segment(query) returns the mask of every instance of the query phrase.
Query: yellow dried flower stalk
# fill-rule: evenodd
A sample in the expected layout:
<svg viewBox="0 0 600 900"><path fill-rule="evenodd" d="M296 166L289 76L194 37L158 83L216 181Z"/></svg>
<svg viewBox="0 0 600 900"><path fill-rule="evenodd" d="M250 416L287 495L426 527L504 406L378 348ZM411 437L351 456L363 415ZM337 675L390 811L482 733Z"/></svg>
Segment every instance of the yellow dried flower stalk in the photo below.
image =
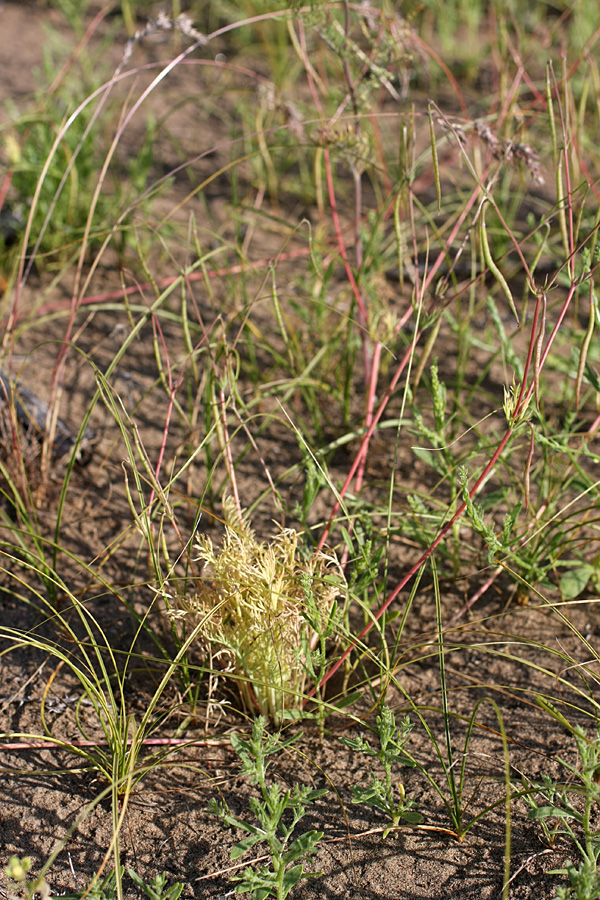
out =
<svg viewBox="0 0 600 900"><path fill-rule="evenodd" d="M221 549L216 550L207 534L198 536L199 559L204 562L203 583L196 595L172 598L171 617L191 617L194 626L205 619L199 639L213 649L225 650L229 658L227 668L237 676L242 698L247 710L254 715L259 712L278 725L286 710L301 708L307 676L303 658L303 649L314 647L329 621L337 597L345 591L346 583L335 553L317 552L307 559L301 559L298 551L299 533L291 529L283 529L268 542L259 542L245 517L241 521L233 503L227 499L224 503L226 530Z"/></svg>

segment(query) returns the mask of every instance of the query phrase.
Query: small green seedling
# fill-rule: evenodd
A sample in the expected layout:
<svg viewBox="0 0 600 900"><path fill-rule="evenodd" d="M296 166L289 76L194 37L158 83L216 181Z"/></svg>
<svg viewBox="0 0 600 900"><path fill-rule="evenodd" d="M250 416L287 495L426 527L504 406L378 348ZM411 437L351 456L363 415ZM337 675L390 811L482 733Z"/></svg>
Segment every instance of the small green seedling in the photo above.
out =
<svg viewBox="0 0 600 900"><path fill-rule="evenodd" d="M144 896L152 900L178 900L183 889L183 884L178 882L167 888L166 884L167 876L163 872L146 884L132 869L128 869L128 874L136 886L144 893L139 896ZM82 891L61 896L63 900L116 900L118 895L116 873L112 871L101 880L98 879ZM121 867L121 879L123 875L123 867Z"/></svg>
<svg viewBox="0 0 600 900"><path fill-rule="evenodd" d="M88 886L83 890L68 894L63 896L63 900L96 900L116 900L118 895L116 874L114 870L108 873L101 881L96 875ZM123 875L124 867L121 867L121 879Z"/></svg>
<svg viewBox="0 0 600 900"><path fill-rule="evenodd" d="M361 736L356 739L340 738L341 742L352 750L378 759L385 770L383 781L371 771L369 786L352 785L353 803L366 805L384 811L390 817L391 825L383 832L383 839L387 838L391 830L399 825L402 820L410 824L419 824L423 818L414 808L414 802L406 799L404 785L399 781L396 786L397 801L392 780L392 765L397 764L409 767L416 767L416 761L405 753L404 748L408 741L412 726L407 715L400 725L396 726L395 716L388 706L383 706L380 714L376 720L379 748L373 748L369 742Z"/></svg>
<svg viewBox="0 0 600 900"><path fill-rule="evenodd" d="M128 869L128 874L136 886L142 890L145 896L151 900L178 900L183 889L183 883L176 882L168 889L166 883L167 877L164 872L156 876L150 883L145 883L132 869Z"/></svg>
<svg viewBox="0 0 600 900"><path fill-rule="evenodd" d="M590 739L581 727L573 727L545 700L540 702L552 715L568 727L574 737L579 758L579 765L573 766L562 759L558 760L570 774L569 784L565 786L547 777L536 786L537 792L527 797L530 807L528 817L540 821L546 837L550 836L553 844L557 834L570 839L580 855L579 867L568 860L564 869L556 870L550 874L567 874L570 884L558 887L554 900L596 900L600 895L600 873L597 868L600 855L600 830L593 825L600 798L600 786L597 780L600 769L600 728L595 738Z"/></svg>
<svg viewBox="0 0 600 900"><path fill-rule="evenodd" d="M600 875L597 870L596 865L586 860L581 862L577 868L569 859L565 867L570 883L569 885L559 886L553 900L596 900L600 895Z"/></svg>
<svg viewBox="0 0 600 900"><path fill-rule="evenodd" d="M224 803L213 800L210 805L212 812L228 825L242 830L248 835L233 847L230 858L237 859L258 842L267 844L270 863L257 869L247 867L240 876L233 876L232 880L237 882L236 893L250 893L253 900L265 900L269 898L284 900L301 878L316 877L315 873L304 873L304 861L316 852L315 848L324 833L313 830L305 832L292 839L292 835L298 823L315 800L328 792L324 789L313 790L305 786L296 785L293 791L283 789L276 783L266 784L267 758L291 744L297 737L284 741L265 732L266 718L260 717L254 722L251 737L246 740L233 734L230 741L241 762L242 772L250 777L251 783L259 786L261 798L253 797L248 804L258 824L252 824L234 816Z"/></svg>
<svg viewBox="0 0 600 900"><path fill-rule="evenodd" d="M33 862L30 857L19 858L13 855L5 868L5 872L8 878L8 900L31 900L36 895L43 900L50 898L50 888L42 875L32 880L28 876Z"/></svg>

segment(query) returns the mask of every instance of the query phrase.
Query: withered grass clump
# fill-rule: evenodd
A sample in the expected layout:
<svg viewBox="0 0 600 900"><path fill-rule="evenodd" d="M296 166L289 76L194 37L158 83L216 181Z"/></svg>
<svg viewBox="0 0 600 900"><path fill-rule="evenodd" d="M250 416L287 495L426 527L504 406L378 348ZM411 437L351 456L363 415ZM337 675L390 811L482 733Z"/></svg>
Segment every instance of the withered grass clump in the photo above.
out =
<svg viewBox="0 0 600 900"><path fill-rule="evenodd" d="M245 707L253 715L260 713L279 725L286 710L301 709L307 679L314 668L308 657L331 631L330 625L336 618L336 598L345 591L346 583L336 554L317 551L305 558L301 556L299 544L301 534L292 529L283 529L267 542L258 541L246 518L240 518L233 504L225 502L226 524L222 547L216 551L210 538L205 535L198 536L199 560L204 563L203 581L197 594L176 597L169 613L172 618L190 618L194 627L203 622L198 638L212 651L218 650L221 661L226 657L227 667L237 681Z"/></svg>

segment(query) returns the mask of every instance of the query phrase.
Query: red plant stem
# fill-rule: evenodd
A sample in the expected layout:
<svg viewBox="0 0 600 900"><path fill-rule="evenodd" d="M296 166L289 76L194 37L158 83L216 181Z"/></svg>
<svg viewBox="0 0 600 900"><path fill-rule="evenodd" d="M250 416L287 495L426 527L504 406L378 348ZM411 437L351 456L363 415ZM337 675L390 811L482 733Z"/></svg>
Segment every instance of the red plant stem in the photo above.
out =
<svg viewBox="0 0 600 900"><path fill-rule="evenodd" d="M508 91L497 118L495 125L497 131L500 131L506 117L513 105L515 96L518 90L524 74L524 69L522 65L520 65L513 79L511 86Z"/></svg>
<svg viewBox="0 0 600 900"><path fill-rule="evenodd" d="M374 617L352 641L336 662L327 672L318 685L309 694L310 698L333 676L357 645L368 633L405 586L427 560L465 510L467 502L463 502L449 522L441 529L436 538L391 593ZM512 418L512 422L487 465L468 495L473 498L481 485L491 471L512 435L529 401L534 388L534 381L525 389L528 374L533 356L536 339L537 324L542 296L538 291L527 359L520 392ZM579 283L573 281L557 321L540 360L540 369L542 368ZM374 418L372 428L374 428L407 361L407 356L405 355L384 398ZM339 495L343 495L362 455L362 444L350 473ZM329 532L335 514L340 505L337 500L334 509L326 527L325 534ZM600 415L590 430L596 429ZM323 547L323 538L318 548Z"/></svg>
<svg viewBox="0 0 600 900"><path fill-rule="evenodd" d="M354 636L350 644L321 680L309 693L307 700L315 694L333 676L357 645L369 632L410 580L418 571L431 555L462 514L468 505L464 501L449 521L440 531L435 539L399 583L373 617L358 635ZM492 457L470 491L469 496L473 498L481 485L489 475L514 432L514 427L510 426L507 430Z"/></svg>
<svg viewBox="0 0 600 900"><path fill-rule="evenodd" d="M590 435L594 433L598 428L600 425L600 414L598 414L594 421L588 430L588 434Z"/></svg>
<svg viewBox="0 0 600 900"><path fill-rule="evenodd" d="M447 254L476 200L480 195L480 189L478 185L473 191L450 232L443 248L438 255L435 261L424 278L423 291L427 290L441 265L442 265L447 257Z"/></svg>
<svg viewBox="0 0 600 900"><path fill-rule="evenodd" d="M335 503L318 545L319 551L323 548L332 526L341 501L347 490L358 468L373 433L402 374L414 351L414 346L421 334L417 331L411 344L400 363L372 420L363 438L359 449L344 483L339 493L339 499Z"/></svg>
<svg viewBox="0 0 600 900"><path fill-rule="evenodd" d="M489 589L502 572L503 568L499 566L493 570L489 578L481 585L465 604L450 620L444 628L444 631L447 631L453 627L463 615L465 615L475 604Z"/></svg>
<svg viewBox="0 0 600 900"><path fill-rule="evenodd" d="M367 394L365 424L368 429L361 445L361 450L357 468L357 491L361 486L369 440L373 432L369 429L376 389L381 349L380 343L376 342L372 354L369 353L368 326L367 310L358 285L351 267L343 238L337 208L331 161L329 150L324 149L324 158L329 199L339 251L343 261L347 277L352 289L359 311L359 326L361 327L365 376L367 384ZM356 176L355 182L357 193L355 212L356 218L355 225L356 229L355 240L357 250L359 267L361 254L359 229L360 223L360 212L357 208L360 204L360 175Z"/></svg>
<svg viewBox="0 0 600 900"><path fill-rule="evenodd" d="M55 93L72 65L82 55L83 51L87 49L92 37L104 18L108 15L109 9L106 7L99 10L88 26L84 34L77 45L72 51L62 67L47 90L47 93L51 95Z"/></svg>
<svg viewBox="0 0 600 900"><path fill-rule="evenodd" d="M469 118L468 110L457 80L448 66L437 52L415 33L411 31L411 40L415 42L419 47L439 65L453 88L461 108L462 115L465 119Z"/></svg>
<svg viewBox="0 0 600 900"><path fill-rule="evenodd" d="M367 407L365 417L365 428L369 428L373 420L380 361L382 348L382 344L378 341L373 348L372 363L367 392ZM362 452L359 466L358 466L355 484L355 491L358 495L362 486L367 456L368 448L366 442L361 448Z"/></svg>
<svg viewBox="0 0 600 900"><path fill-rule="evenodd" d="M79 306L92 305L121 300L125 297L142 293L146 290L165 289L181 279L181 275L164 277L155 283L147 282L134 284L111 291L82 298L79 302ZM248 269L262 268L273 263L273 257L259 259L251 263L246 262L214 270L192 272L185 275L186 280L190 282L200 281L207 277L211 279L239 273ZM60 303L44 305L36 309L36 318L65 309L69 309L72 301L64 301ZM278 255L277 260L291 260L308 256L311 248L299 248ZM25 316L10 315L10 319L3 320L1 324L4 329L10 323L14 323L24 320Z"/></svg>
<svg viewBox="0 0 600 900"><path fill-rule="evenodd" d="M342 230L338 214L330 155L329 151L326 147L323 152L325 165L329 199L338 246L350 285L356 300L361 316L360 324L365 329L367 320L367 312L364 302L349 261L342 235Z"/></svg>
<svg viewBox="0 0 600 900"><path fill-rule="evenodd" d="M554 341L569 307L574 294L579 284L578 282L572 283L556 323L550 335L545 349L541 356L540 365L540 372L543 367L550 350L551 346ZM533 380L525 393L521 392L523 396L519 398L519 409L523 409L528 403L535 386ZM523 385L526 379L524 375ZM540 298L538 296L538 303Z"/></svg>
<svg viewBox="0 0 600 900"><path fill-rule="evenodd" d="M0 211L2 210L8 191L12 182L13 172L9 171L4 174L0 188Z"/></svg>
<svg viewBox="0 0 600 900"><path fill-rule="evenodd" d="M523 400L525 393L528 375L535 349L537 338L537 327L539 316L541 296L539 292L536 298L536 302L530 336L529 346L517 403L517 408L522 408ZM527 399L530 397L531 391L527 391Z"/></svg>
<svg viewBox="0 0 600 900"><path fill-rule="evenodd" d="M339 498L334 505L318 545L319 550L323 548L333 524L336 514L340 507L340 501L348 490L353 478L366 454L371 437L386 408L390 398L401 376L413 353L421 333L420 329L414 336L410 346L398 366L393 378L384 395L378 408L370 422L367 423L367 429L347 477L339 493ZM473 192L447 239L445 249L450 246L479 193L478 186ZM423 291L429 286L437 271L444 261L445 253L442 251L424 278ZM413 310L409 309L399 324L397 330L402 328Z"/></svg>
<svg viewBox="0 0 600 900"><path fill-rule="evenodd" d="M302 18L299 18L297 23L299 36L299 41L302 53L304 68L310 92L316 109L321 118L323 113L322 106L313 75L313 69L309 59L309 54L306 43L306 34Z"/></svg>

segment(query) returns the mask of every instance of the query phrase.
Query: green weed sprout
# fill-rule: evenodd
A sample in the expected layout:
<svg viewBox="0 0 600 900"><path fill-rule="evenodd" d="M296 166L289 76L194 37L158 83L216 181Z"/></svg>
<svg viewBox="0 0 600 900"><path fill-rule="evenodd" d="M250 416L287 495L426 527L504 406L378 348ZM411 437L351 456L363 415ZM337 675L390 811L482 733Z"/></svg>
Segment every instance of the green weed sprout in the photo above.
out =
<svg viewBox="0 0 600 900"><path fill-rule="evenodd" d="M135 873L132 869L128 869L128 874L136 886L142 890L144 895L150 900L178 900L183 890L183 883L177 882L167 889L166 882L167 877L164 872L157 876L148 883L145 883L140 876Z"/></svg>
<svg viewBox="0 0 600 900"><path fill-rule="evenodd" d="M84 890L69 894L63 895L63 900L93 900L117 900L118 895L117 888L117 879L115 870L112 870L101 880L96 874ZM120 865L120 880L123 877L124 867Z"/></svg>
<svg viewBox="0 0 600 900"><path fill-rule="evenodd" d="M240 760L243 773L249 776L251 783L259 785L261 798L253 797L248 804L258 824L252 824L234 816L223 802L212 800L209 807L225 824L245 831L248 835L235 845L230 858L237 859L258 842L267 843L271 863L254 870L248 866L241 875L231 878L237 882L236 893L251 893L253 900L265 900L270 897L284 900L301 878L317 877L317 873L304 873L304 861L316 852L315 847L324 834L312 829L291 840L295 827L315 800L327 793L326 789L313 790L306 786L295 785L293 791L282 789L275 781L267 786L266 773L269 764L266 758L289 746L298 736L284 742L265 731L266 719L260 716L253 724L251 736L247 741L237 735L231 735L231 743Z"/></svg>
<svg viewBox="0 0 600 900"><path fill-rule="evenodd" d="M366 788L359 785L351 785L354 804L364 804L387 813L392 823L383 833L383 839L387 838L391 830L399 825L402 820L410 824L419 824L423 818L414 808L414 801L406 800L404 785L398 781L395 790L392 781L392 765L397 764L409 767L416 767L416 761L404 752L404 748L408 741L412 726L408 716L403 719L400 725L396 726L395 716L388 706L384 705L376 720L379 748L375 748L362 736L356 739L340 738L341 742L352 750L378 759L384 770L384 781L372 772L370 774L370 784Z"/></svg>
<svg viewBox="0 0 600 900"><path fill-rule="evenodd" d="M21 859L13 855L4 870L9 880L8 887L9 891L8 896L9 900L31 900L36 895L43 900L50 898L50 888L42 875L32 880L28 876L33 861L29 856Z"/></svg>
<svg viewBox="0 0 600 900"><path fill-rule="evenodd" d="M312 670L307 663L307 652L319 646L323 635L330 635L337 595L344 592L346 584L337 557L332 553L317 552L306 558L300 557L300 534L292 529L282 530L267 543L259 542L245 517L240 518L232 502L225 500L226 533L220 550L215 550L211 539L205 535L198 536L199 559L204 563L203 581L197 594L170 598L168 615L174 618L192 616L195 622L204 622L199 638L213 648L219 648L221 662L225 656L226 667L237 679L245 707L253 716L257 711L278 726L290 710L301 710L304 697L304 686Z"/></svg>
<svg viewBox="0 0 600 900"><path fill-rule="evenodd" d="M591 825L600 801L600 786L597 781L600 770L600 728L594 739L589 739L581 727L570 728L575 741L579 758L579 765L573 766L559 758L560 762L571 775L573 782L565 788L546 776L536 787L537 793L527 798L531 808L528 813L529 818L539 820L547 837L550 833L553 842L557 834L571 839L582 859L577 867L571 860L567 861L564 869L556 870L552 874L567 874L570 884L561 886L556 891L555 900L596 900L600 895L600 874L598 870L598 860L600 856L600 831ZM547 823L548 818L558 823L550 829ZM544 703L546 709L550 704Z"/></svg>

